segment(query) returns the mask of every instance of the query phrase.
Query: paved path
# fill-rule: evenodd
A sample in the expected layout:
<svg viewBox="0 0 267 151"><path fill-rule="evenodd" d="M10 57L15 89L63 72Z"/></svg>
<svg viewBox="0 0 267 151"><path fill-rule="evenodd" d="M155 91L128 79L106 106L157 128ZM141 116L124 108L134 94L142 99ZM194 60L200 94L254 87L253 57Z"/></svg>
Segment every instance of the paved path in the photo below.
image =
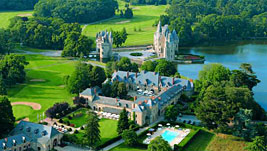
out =
<svg viewBox="0 0 267 151"><path fill-rule="evenodd" d="M99 150L105 151L108 151L112 149L112 148L116 148L115 147L120 145L121 144L125 142L123 141L125 140L122 139L118 140L119 141L112 143L114 144L110 144L110 145L105 147L105 148ZM161 116L158 120L146 127L142 128L137 131L136 132L138 136L140 134L152 126L159 122L164 120L163 116L162 118Z"/></svg>

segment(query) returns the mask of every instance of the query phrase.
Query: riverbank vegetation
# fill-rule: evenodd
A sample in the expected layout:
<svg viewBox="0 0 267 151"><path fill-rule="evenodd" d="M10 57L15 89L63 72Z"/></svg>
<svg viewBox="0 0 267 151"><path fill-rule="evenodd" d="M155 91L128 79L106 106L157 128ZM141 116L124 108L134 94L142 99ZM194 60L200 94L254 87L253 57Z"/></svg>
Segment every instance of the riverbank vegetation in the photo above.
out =
<svg viewBox="0 0 267 151"><path fill-rule="evenodd" d="M183 46L195 44L207 41L234 40L241 39L245 39L251 37L267 37L266 28L266 16L267 6L264 0L246 0L246 2L239 0L229 1L223 2L225 1L216 0L208 2L201 0L188 0L190 1L181 0L183 1L173 0L170 8L166 10L167 14L160 16L160 20L164 26L164 24L169 24L171 29L175 29L179 35L180 43Z"/></svg>

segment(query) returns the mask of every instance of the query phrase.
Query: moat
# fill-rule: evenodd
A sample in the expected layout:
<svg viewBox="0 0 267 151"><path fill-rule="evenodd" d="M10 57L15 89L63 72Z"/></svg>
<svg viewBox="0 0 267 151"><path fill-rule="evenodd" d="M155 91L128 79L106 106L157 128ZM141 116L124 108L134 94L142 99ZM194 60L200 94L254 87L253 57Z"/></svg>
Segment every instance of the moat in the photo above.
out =
<svg viewBox="0 0 267 151"><path fill-rule="evenodd" d="M254 92L254 97L257 102L267 111L267 40L264 41L245 41L233 43L218 44L218 46L206 46L198 47L184 48L180 48L180 52L185 53L189 53L204 56L206 60L204 64L212 63L220 63L227 67L231 69L238 69L241 63L249 63L253 65L253 69L257 76L261 81L253 90ZM178 70L182 75L196 79L198 78L198 72L203 68L203 64L184 64L182 65L178 65Z"/></svg>

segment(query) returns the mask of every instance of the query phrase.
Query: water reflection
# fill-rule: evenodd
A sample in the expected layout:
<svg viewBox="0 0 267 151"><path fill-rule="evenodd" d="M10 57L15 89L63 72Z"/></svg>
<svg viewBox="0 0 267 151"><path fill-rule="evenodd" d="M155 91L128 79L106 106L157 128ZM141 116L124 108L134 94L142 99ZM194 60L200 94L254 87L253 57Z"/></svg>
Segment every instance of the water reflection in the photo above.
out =
<svg viewBox="0 0 267 151"><path fill-rule="evenodd" d="M205 64L212 63L220 63L232 70L234 69L238 69L241 63L248 63L252 64L253 68L261 82L258 86L254 88L255 98L257 102L259 102L267 111L267 41L242 41L244 42L232 43L225 43L224 45L214 46L205 46L189 48L181 48L179 52L201 55L205 56L206 60ZM201 64L193 64L189 65L178 65L178 70L182 75L193 78L193 79L197 79L198 75L198 72L202 69L203 65Z"/></svg>

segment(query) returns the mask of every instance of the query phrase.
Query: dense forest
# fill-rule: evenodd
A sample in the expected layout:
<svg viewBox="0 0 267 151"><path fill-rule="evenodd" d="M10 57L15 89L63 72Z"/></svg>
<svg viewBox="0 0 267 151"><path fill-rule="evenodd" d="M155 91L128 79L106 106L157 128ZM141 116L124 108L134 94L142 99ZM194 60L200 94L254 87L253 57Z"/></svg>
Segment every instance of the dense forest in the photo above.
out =
<svg viewBox="0 0 267 151"><path fill-rule="evenodd" d="M0 10L29 10L34 8L34 5L39 1L37 0L0 0Z"/></svg>
<svg viewBox="0 0 267 151"><path fill-rule="evenodd" d="M64 20L65 22L72 23L76 22L81 23L88 23L100 20L109 18L115 15L115 11L118 7L118 5L117 1L113 0L74 0L76 1L70 0L41 0L35 5L34 10L34 16L43 17L51 17L60 18Z"/></svg>
<svg viewBox="0 0 267 151"><path fill-rule="evenodd" d="M129 3L133 5L143 4L154 5L163 5L171 2L171 0L122 0Z"/></svg>
<svg viewBox="0 0 267 151"><path fill-rule="evenodd" d="M169 24L171 29L175 29L179 36L181 41L181 45L188 45L205 41L224 40L228 40L245 39L251 37L267 37L267 5L266 0L173 0L170 8L166 10L167 14L160 17L160 21L164 24Z"/></svg>
<svg viewBox="0 0 267 151"><path fill-rule="evenodd" d="M81 34L81 30L82 32L81 26L77 23L73 23L69 24L64 22L62 19L50 18L42 18L36 17L28 19L27 17L16 17L11 20L8 32L14 38L13 41L20 43L27 46L35 48L48 49L54 49L54 50L58 49L63 50L63 56L72 56L76 57L82 54L87 55L91 49L93 43L94 42L87 37ZM2 47L7 47L6 45Z"/></svg>

